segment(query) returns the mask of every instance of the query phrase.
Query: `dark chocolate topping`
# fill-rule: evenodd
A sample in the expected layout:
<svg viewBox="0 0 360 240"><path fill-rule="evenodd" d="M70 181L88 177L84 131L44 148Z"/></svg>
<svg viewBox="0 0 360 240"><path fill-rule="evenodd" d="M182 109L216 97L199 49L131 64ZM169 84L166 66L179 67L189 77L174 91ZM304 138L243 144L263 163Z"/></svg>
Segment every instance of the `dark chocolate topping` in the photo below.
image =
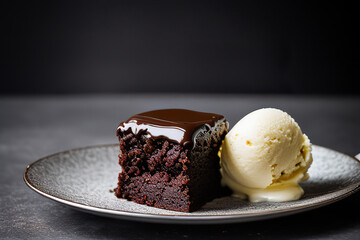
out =
<svg viewBox="0 0 360 240"><path fill-rule="evenodd" d="M204 125L214 126L216 122L225 118L221 115L212 113L207 113L181 109L165 109L161 110L157 110L136 114L126 121L119 124L118 131L127 131L130 127L134 135L146 129L152 138L166 138L169 140L174 141L181 145L189 147L193 145L193 135L195 131Z"/></svg>

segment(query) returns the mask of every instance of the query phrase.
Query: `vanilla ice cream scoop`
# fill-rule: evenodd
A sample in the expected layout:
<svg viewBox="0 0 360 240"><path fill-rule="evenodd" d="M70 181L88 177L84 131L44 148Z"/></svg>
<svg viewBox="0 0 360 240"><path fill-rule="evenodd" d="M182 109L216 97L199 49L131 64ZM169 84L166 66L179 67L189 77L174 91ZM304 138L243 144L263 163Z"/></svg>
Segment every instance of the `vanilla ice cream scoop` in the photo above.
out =
<svg viewBox="0 0 360 240"><path fill-rule="evenodd" d="M234 191L234 196L246 198L253 202L268 201L273 201L277 202L284 201L297 200L305 193L298 183L308 178L307 171L312 162L311 145L307 136L303 134L300 128L293 118L288 114L280 110L272 108L264 108L252 112L247 115L236 124L226 136L219 152L222 178L222 184L227 186Z"/></svg>

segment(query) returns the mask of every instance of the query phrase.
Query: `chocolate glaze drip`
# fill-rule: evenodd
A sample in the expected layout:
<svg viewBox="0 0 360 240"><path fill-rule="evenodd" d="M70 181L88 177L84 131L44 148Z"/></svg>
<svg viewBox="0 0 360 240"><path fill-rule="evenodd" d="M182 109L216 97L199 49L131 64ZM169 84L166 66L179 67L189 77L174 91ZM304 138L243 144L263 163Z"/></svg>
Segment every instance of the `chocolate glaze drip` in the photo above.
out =
<svg viewBox="0 0 360 240"><path fill-rule="evenodd" d="M130 128L135 135L142 131L146 131L153 139L161 138L165 138L171 141L173 141L185 147L193 147L193 133L203 125L208 125L213 128L216 122L225 118L221 115L212 113L207 113L181 109L164 109L162 110L155 110L134 115L126 121L121 122L116 133L128 131Z"/></svg>

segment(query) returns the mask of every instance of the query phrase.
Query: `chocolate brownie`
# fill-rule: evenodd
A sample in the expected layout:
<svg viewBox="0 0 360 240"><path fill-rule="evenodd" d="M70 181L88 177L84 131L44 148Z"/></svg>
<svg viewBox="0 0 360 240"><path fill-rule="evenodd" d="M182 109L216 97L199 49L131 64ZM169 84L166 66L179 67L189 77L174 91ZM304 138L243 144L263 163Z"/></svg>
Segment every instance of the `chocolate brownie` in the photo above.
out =
<svg viewBox="0 0 360 240"><path fill-rule="evenodd" d="M189 212L197 210L207 202L222 195L224 191L220 184L219 159L217 155L220 145L228 130L228 123L222 115L179 109L165 109L146 112L135 115L118 126L117 133L120 144L119 164L122 168L118 178L118 186L115 191L117 197L127 199L142 204L170 210Z"/></svg>

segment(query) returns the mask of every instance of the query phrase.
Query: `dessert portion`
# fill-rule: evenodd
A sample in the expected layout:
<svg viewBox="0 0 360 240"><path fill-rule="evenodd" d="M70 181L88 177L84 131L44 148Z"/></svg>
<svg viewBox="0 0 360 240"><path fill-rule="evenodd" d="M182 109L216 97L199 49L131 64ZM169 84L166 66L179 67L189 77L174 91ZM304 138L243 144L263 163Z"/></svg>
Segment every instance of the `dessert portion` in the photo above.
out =
<svg viewBox="0 0 360 240"><path fill-rule="evenodd" d="M221 179L218 152L222 141L228 130L228 123L222 115L179 109L167 109L146 112L135 115L126 121L121 123L117 130L120 146L119 163L122 168L118 178L118 186L115 191L117 197L127 199L142 204L170 210L189 212L199 209L202 205L223 194L223 189L220 183Z"/></svg>
<svg viewBox="0 0 360 240"><path fill-rule="evenodd" d="M299 126L290 115L280 110L272 108L266 108L257 110L248 114L236 124L226 136L219 153L221 160L221 166L222 184L227 186L233 191L233 195L243 198L248 198L251 202L270 201L280 202L284 201L297 200L305 193L298 183L307 179L308 177L307 171L312 162L311 145L307 136L303 134Z"/></svg>

